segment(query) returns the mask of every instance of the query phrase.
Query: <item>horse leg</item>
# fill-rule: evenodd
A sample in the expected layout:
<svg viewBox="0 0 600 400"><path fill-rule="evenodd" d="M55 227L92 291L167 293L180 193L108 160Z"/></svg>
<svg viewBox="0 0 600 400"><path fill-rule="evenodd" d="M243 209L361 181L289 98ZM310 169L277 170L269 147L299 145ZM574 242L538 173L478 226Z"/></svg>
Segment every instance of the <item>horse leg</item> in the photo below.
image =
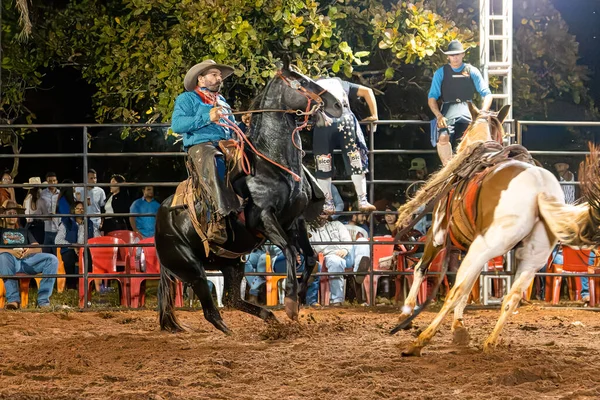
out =
<svg viewBox="0 0 600 400"><path fill-rule="evenodd" d="M293 320L297 320L299 312L298 291L298 283L296 277L296 254L290 243L288 236L278 222L271 210L262 210L261 216L267 237L274 244L281 248L286 260L287 277L286 282L285 310L288 317Z"/></svg>
<svg viewBox="0 0 600 400"><path fill-rule="evenodd" d="M512 286L508 295L504 299L501 310L501 314L497 322L493 331L484 343L484 352L490 352L497 346L498 338L509 315L513 313L520 301L523 293L529 286L533 280L536 272L543 268L555 244L554 238L550 238L543 222L537 221L530 235L523 240L516 253L518 269L516 279Z"/></svg>
<svg viewBox="0 0 600 400"><path fill-rule="evenodd" d="M225 290L224 295L224 303L227 305L260 318L266 322L279 322L272 311L260 306L247 302L241 298L241 285L244 275L245 263L240 261L238 264L226 267L222 270L224 278L224 286Z"/></svg>
<svg viewBox="0 0 600 400"><path fill-rule="evenodd" d="M455 285L450 291L446 299L442 308L426 330L421 333L415 342L402 352L402 356L420 356L421 350L434 336L447 313L453 310L461 300L463 296L467 296L478 276L479 277L483 264L490 259L505 252L510 246L504 246L500 241L491 248L483 236L478 236L473 242L462 264L457 273Z"/></svg>
<svg viewBox="0 0 600 400"><path fill-rule="evenodd" d="M454 311L454 318L451 330L453 334L453 344L461 346L467 346L470 341L470 336L467 329L465 328L463 320L463 312L467 304L468 299L470 291L465 294L462 297L458 302Z"/></svg>
<svg viewBox="0 0 600 400"><path fill-rule="evenodd" d="M412 313L416 305L417 297L419 291L422 283L426 277L427 271L431 263L436 257L443 247L434 245L433 240L430 235L426 242L423 256L415 267L414 269L413 280L409 293L402 308L402 313L399 318L400 322L411 316Z"/></svg>
<svg viewBox="0 0 600 400"><path fill-rule="evenodd" d="M218 329L228 335L232 333L231 332L222 319L220 313L213 300L210 288L207 278L204 271L199 278L192 282L192 288L199 299L201 303L205 319Z"/></svg>

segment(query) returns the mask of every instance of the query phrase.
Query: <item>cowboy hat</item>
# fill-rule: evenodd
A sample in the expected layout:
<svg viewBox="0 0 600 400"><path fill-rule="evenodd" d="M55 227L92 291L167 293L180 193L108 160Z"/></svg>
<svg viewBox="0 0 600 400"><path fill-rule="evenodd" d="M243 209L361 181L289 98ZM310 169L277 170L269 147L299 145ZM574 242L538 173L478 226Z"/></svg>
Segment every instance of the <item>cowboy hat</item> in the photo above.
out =
<svg viewBox="0 0 600 400"><path fill-rule="evenodd" d="M31 186L23 186L24 189L32 189L34 186L41 185L41 178L39 177L30 177L28 183Z"/></svg>
<svg viewBox="0 0 600 400"><path fill-rule="evenodd" d="M452 40L449 44L447 50L448 51L441 51L446 55L455 55L464 53L466 51L458 40Z"/></svg>
<svg viewBox="0 0 600 400"><path fill-rule="evenodd" d="M25 212L25 208L24 208L13 200L8 199L4 201L4 202L0 208L0 213L4 213L8 210L17 210L18 213L23 213Z"/></svg>
<svg viewBox="0 0 600 400"><path fill-rule="evenodd" d="M230 66L222 64L218 64L214 61L209 59L195 65L188 70L184 79L184 88L188 91L194 91L197 85L197 78L201 75L208 70L213 68L221 71L222 75L222 80L228 77L234 72L234 68Z"/></svg>

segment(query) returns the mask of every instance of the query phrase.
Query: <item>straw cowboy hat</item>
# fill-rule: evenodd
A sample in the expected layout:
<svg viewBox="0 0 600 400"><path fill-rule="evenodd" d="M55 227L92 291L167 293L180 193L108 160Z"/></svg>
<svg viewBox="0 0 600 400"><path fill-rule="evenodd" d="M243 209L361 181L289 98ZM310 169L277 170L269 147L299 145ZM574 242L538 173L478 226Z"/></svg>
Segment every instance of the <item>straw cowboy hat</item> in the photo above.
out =
<svg viewBox="0 0 600 400"><path fill-rule="evenodd" d="M4 213L8 210L17 210L18 213L23 213L25 212L25 208L24 208L13 200L5 200L1 207L0 208L0 213Z"/></svg>
<svg viewBox="0 0 600 400"><path fill-rule="evenodd" d="M455 55L464 53L466 51L458 40L452 40L449 44L447 50L448 51L441 51L446 55Z"/></svg>
<svg viewBox="0 0 600 400"><path fill-rule="evenodd" d="M26 186L23 186L23 189L31 189L36 186L41 185L41 178L39 177L30 177L28 183L30 185Z"/></svg>
<svg viewBox="0 0 600 400"><path fill-rule="evenodd" d="M208 70L214 68L220 70L222 74L222 78L224 79L230 76L234 72L234 68L230 66L222 64L218 64L214 61L209 59L195 65L188 70L184 79L184 86L187 91L194 91L197 85L197 79L199 75L201 75Z"/></svg>

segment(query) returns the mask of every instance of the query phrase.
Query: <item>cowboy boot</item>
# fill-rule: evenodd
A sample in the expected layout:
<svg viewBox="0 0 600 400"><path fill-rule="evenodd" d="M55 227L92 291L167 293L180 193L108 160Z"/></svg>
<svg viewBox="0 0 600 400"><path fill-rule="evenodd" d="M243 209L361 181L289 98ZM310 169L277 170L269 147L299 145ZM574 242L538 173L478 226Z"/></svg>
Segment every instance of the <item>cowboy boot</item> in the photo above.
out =
<svg viewBox="0 0 600 400"><path fill-rule="evenodd" d="M367 199L366 192L366 177L364 173L362 174L353 174L351 177L357 194L358 202L358 207L360 211L366 212L371 211L375 211L376 207L369 203Z"/></svg>
<svg viewBox="0 0 600 400"><path fill-rule="evenodd" d="M335 205L333 199L331 195L330 195L326 197L323 207L322 213L326 215L331 215L335 214Z"/></svg>

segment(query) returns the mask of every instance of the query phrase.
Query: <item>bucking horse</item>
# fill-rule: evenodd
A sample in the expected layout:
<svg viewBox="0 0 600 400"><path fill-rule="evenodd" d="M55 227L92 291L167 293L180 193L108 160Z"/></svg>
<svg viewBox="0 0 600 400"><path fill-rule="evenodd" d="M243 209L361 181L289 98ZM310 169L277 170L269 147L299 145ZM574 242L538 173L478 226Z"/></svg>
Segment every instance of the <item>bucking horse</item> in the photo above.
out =
<svg viewBox="0 0 600 400"><path fill-rule="evenodd" d="M598 149L590 144L590 152L580 174L582 192L585 202L578 205L565 205L564 194L558 181L552 173L536 164L524 147L517 145L503 147L497 141L469 140L447 165L426 182L412 200L399 208L398 227L409 227L411 217L422 204L433 207L433 224L428 232L423 256L415 268L413 284L403 306L399 324L391 333L407 327L418 313L415 309L417 293L431 263L442 249L446 249L443 271L447 269L450 244L467 252L456 275L455 284L449 292L442 308L432 322L401 355L408 356L420 356L422 348L432 339L446 315L454 309L452 329L455 343L468 344L469 336L463 322L463 313L470 292L484 265L487 261L504 254L516 247L517 266L514 283L503 300L500 316L494 329L484 344L484 352L492 351L497 345L499 336L508 317L513 313L537 272L544 266L558 240L568 246L594 246L600 244L600 166ZM465 133L468 138L483 134L483 138L498 138L502 130L502 116L488 112L480 112L472 107L473 122Z"/></svg>
<svg viewBox="0 0 600 400"><path fill-rule="evenodd" d="M258 109L253 111L251 127L247 137L240 132L238 144L245 172L236 177L229 176L236 192L244 201L243 212L226 220L228 241L219 245L207 242L198 231L196 217L201 220L206 211L202 199L187 203L187 207L174 207L173 195L165 200L157 212L156 221L155 244L161 267L159 290L159 317L161 329L175 332L183 330L174 312L175 278L190 284L201 303L205 318L223 333L230 333L212 299L205 270L220 270L224 277L224 303L268 321L276 321L274 314L269 310L242 300L240 290L245 264L241 256L249 253L267 240L281 248L286 259L287 271L285 306L287 315L292 319L297 319L300 299L305 296L309 277L316 264L316 257L309 243L305 220L318 217L324 202L324 196L318 185L302 164L303 154L299 130L307 124L309 116L317 120L310 123L324 123L327 117L339 118L343 107L337 99L309 78L286 66L277 71L255 103ZM299 292L296 274L296 256L300 248L307 262Z"/></svg>

